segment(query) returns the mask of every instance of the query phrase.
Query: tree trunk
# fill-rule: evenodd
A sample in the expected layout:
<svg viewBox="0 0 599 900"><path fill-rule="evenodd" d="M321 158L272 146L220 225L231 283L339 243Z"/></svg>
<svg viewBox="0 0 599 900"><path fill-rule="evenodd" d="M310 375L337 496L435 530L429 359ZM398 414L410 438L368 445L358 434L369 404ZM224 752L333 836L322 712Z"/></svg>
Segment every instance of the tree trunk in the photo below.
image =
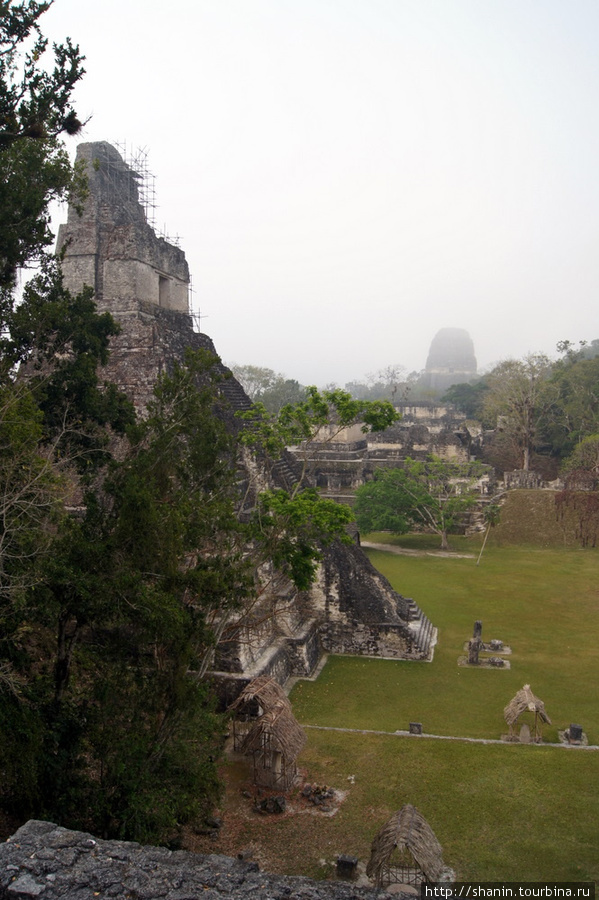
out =
<svg viewBox="0 0 599 900"><path fill-rule="evenodd" d="M71 663L74 647L79 634L79 624L75 623L73 630L70 634L67 634L67 627L70 617L67 613L60 614L58 625L57 655L54 672L55 684L55 698L56 702L60 702L68 685L70 674Z"/></svg>
<svg viewBox="0 0 599 900"><path fill-rule="evenodd" d="M447 536L447 532L448 531L444 530L441 533L441 549L444 550L450 550Z"/></svg>

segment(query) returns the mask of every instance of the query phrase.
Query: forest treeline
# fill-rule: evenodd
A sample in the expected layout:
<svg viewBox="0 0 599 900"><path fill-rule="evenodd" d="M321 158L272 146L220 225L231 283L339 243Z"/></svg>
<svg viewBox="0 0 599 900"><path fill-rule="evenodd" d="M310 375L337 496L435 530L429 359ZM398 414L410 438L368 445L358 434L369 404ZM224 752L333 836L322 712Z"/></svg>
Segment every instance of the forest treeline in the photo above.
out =
<svg viewBox="0 0 599 900"><path fill-rule="evenodd" d="M554 360L541 353L531 354L522 359L503 360L489 372L470 382L456 384L440 395L420 386L418 372L405 377L405 369L399 365L389 366L367 376L364 380L346 383L344 389L356 398L374 400L385 399L398 405L422 400L453 404L467 419L478 423L487 433L481 458L500 472L513 469L534 469L550 481L577 463L580 444L585 441L587 458L590 438L599 432L599 340L581 341L577 346L568 341L559 342ZM251 397L260 401L274 413L283 403L302 398L305 387L265 367L232 365L233 371Z"/></svg>

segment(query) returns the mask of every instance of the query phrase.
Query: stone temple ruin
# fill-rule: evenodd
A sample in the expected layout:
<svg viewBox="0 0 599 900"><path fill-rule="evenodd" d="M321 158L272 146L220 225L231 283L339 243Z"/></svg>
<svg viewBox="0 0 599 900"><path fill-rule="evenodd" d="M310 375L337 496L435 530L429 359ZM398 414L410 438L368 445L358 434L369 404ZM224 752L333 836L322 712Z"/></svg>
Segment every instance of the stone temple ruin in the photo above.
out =
<svg viewBox="0 0 599 900"><path fill-rule="evenodd" d="M420 383L431 390L442 393L452 385L471 381L477 374L477 363L475 355L473 342L467 330L460 328L442 328L437 332L432 341L426 363L425 370L421 378Z"/></svg>
<svg viewBox="0 0 599 900"><path fill-rule="evenodd" d="M117 149L105 142L80 144L76 158L86 165L90 193L81 216L70 208L67 223L59 229L58 248L64 250L63 270L66 287L77 293L85 284L93 287L99 311L109 311L121 325L121 333L112 339L110 360L102 375L127 393L139 411L144 410L158 376L183 358L186 347L216 352L209 337L194 331L188 304L189 274L184 252L156 234L148 222L139 197L139 175L122 158ZM217 650L213 665L215 679L220 683L224 700L230 703L253 678L268 674L283 685L291 676L304 676L313 672L324 652L343 653L420 660L430 658L436 639L436 629L413 601L396 593L357 546L336 545L325 550L317 581L309 592L297 592L290 583L278 588L284 611L275 617L264 615L264 610L255 610L255 620L229 630L228 640ZM297 464L289 453L269 472L260 473L265 486L286 487L297 481ZM228 407L228 425L237 428L234 412L249 408L251 402L237 381L228 377L220 388ZM255 458L248 466L261 466ZM273 597L263 600L272 605Z"/></svg>

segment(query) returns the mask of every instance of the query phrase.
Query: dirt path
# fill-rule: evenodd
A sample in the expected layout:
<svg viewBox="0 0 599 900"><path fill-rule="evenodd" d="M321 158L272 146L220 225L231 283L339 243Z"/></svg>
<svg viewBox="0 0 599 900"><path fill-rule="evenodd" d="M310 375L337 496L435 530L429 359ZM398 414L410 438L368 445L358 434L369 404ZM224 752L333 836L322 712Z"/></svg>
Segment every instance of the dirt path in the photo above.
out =
<svg viewBox="0 0 599 900"><path fill-rule="evenodd" d="M450 558L476 558L476 554L464 553L458 553L451 551L437 550L439 551L417 550L402 548L393 545L374 543L362 541L360 547L385 551L399 555L412 556L416 557L427 556Z"/></svg>

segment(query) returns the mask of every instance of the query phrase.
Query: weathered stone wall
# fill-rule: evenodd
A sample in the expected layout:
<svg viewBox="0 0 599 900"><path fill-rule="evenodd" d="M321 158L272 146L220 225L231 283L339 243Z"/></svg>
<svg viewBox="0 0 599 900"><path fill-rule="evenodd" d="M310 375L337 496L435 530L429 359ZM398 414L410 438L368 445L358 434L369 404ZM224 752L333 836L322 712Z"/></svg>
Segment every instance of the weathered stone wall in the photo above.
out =
<svg viewBox="0 0 599 900"><path fill-rule="evenodd" d="M99 840L84 832L70 831L50 823L32 820L17 831L7 842L0 844L0 900L84 900L137 898L147 900L287 900L385 900L391 896L384 891L337 882L316 882L306 878L271 875L259 871L258 864L215 855L200 855L185 851L171 851L165 848L145 847L135 843Z"/></svg>
<svg viewBox="0 0 599 900"><path fill-rule="evenodd" d="M125 162L116 149L105 141L78 145L77 161L85 165L89 186L89 193L80 216L71 206L67 224L60 227L58 235L58 248L69 247L63 266L65 285L72 290L79 290L84 283L93 288L99 308L111 310L114 301L141 300L163 308L188 313L189 270L182 250L156 235L146 220L144 210L139 200L138 176Z"/></svg>
<svg viewBox="0 0 599 900"><path fill-rule="evenodd" d="M386 580L374 567L359 548L336 544L327 553L321 570L319 595L324 606L323 623L321 627L322 645L328 652L397 658L429 659L436 641L436 630L415 603L394 591Z"/></svg>
<svg viewBox="0 0 599 900"><path fill-rule="evenodd" d="M398 423L383 431L357 437L359 430L346 435L342 433L329 443L314 442L309 449L315 481L322 493L351 505L357 488L372 478L376 468L394 468L400 466L406 458L425 459L432 454L449 461L464 463L469 462L472 438L464 417L454 407L428 401L395 406L402 417ZM291 448L297 458L306 451L299 448Z"/></svg>

